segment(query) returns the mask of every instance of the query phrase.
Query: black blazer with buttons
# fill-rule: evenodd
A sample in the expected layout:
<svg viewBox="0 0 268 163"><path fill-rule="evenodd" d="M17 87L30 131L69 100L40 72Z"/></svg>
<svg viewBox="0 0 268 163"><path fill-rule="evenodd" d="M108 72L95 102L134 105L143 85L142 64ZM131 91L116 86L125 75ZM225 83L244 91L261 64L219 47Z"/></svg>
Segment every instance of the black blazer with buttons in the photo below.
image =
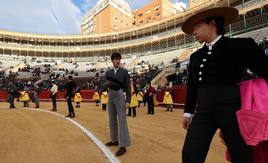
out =
<svg viewBox="0 0 268 163"><path fill-rule="evenodd" d="M259 76L265 78L268 82L268 56L266 56L264 52L255 42L252 38L234 38L222 37L213 45L212 50L209 50L207 46L205 45L191 55L190 59L188 79L187 94L184 112L193 114L196 108L197 94L199 87L203 85L215 84L219 83L228 84L236 84L240 82L243 73L246 67Z"/></svg>

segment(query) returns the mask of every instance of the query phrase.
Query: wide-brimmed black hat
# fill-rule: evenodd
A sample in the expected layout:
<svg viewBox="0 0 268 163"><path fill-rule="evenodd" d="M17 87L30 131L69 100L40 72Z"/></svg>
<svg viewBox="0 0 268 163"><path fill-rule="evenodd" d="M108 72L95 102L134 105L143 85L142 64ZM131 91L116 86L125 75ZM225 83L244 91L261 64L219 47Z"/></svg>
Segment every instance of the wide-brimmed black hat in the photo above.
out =
<svg viewBox="0 0 268 163"><path fill-rule="evenodd" d="M205 19L211 17L222 17L224 20L224 26L226 26L234 22L239 14L239 12L236 8L228 7L215 7L217 8L212 8L201 11L189 17L183 24L181 28L183 32L188 33L186 34L191 34L193 33L193 29L196 24Z"/></svg>

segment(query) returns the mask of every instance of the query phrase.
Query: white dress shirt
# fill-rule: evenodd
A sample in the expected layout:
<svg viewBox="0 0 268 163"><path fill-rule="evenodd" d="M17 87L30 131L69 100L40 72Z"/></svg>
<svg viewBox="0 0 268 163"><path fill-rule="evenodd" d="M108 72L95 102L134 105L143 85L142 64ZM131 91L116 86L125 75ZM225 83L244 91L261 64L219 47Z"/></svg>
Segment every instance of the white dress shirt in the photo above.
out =
<svg viewBox="0 0 268 163"><path fill-rule="evenodd" d="M58 86L55 84L53 84L52 88L49 90L51 91L53 95L57 93L58 89Z"/></svg>
<svg viewBox="0 0 268 163"><path fill-rule="evenodd" d="M114 72L114 75L116 75L116 73L119 68L118 66L117 68L113 68Z"/></svg>

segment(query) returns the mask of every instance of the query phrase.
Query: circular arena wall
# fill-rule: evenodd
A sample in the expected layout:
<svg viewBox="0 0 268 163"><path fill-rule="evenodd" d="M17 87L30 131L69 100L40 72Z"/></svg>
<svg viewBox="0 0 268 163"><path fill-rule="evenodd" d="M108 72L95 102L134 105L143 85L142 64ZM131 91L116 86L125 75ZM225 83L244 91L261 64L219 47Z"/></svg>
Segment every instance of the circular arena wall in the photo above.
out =
<svg viewBox="0 0 268 163"><path fill-rule="evenodd" d="M94 59L94 57L104 57L109 55L115 51L119 52L126 58L136 55L147 55L191 47L196 47L201 45L195 42L193 37L183 33L180 28L184 20L196 12L208 8L223 6L229 6L236 7L239 11L240 14L236 22L229 26L227 34L232 36L247 31L267 26L267 18L268 12L267 8L268 2L264 0L259 1L251 0L247 1L231 0L210 0L197 7L191 8L182 13L177 14L173 16L157 22L119 32L98 34L82 35L51 35L31 34L6 31L0 31L0 54L4 55L24 57L64 58L75 58Z"/></svg>

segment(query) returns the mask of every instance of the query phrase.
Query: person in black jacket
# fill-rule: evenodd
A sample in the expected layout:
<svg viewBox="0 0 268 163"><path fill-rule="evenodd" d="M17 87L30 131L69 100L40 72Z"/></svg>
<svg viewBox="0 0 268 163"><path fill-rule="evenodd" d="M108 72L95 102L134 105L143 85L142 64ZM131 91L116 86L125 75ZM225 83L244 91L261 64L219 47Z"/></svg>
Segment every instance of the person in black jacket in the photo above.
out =
<svg viewBox="0 0 268 163"><path fill-rule="evenodd" d="M15 97L19 97L20 95L20 94L16 88L11 84L13 83L9 83L8 88L6 90L8 93L8 97L7 101L10 105L9 107L10 109L14 109L15 108L14 101Z"/></svg>
<svg viewBox="0 0 268 163"><path fill-rule="evenodd" d="M239 109L241 104L238 84L241 80L242 75L246 67L259 76L265 78L268 82L268 58L252 38L232 38L224 37L225 30L225 26L233 22L238 17L238 10L230 7L219 7L199 12L186 20L182 26L182 29L185 33L193 35L197 41L204 43L203 47L199 49L191 55L189 67L187 95L184 112L184 117L182 123L187 132L182 153L182 163L200 163L204 162L212 139L217 129L221 130L225 142L228 148L233 163L252 163L252 154L250 146L247 145L240 134L235 112Z"/></svg>
<svg viewBox="0 0 268 163"><path fill-rule="evenodd" d="M69 113L66 117L73 118L75 118L75 115L72 103L72 99L74 96L76 88L76 84L73 80L73 77L72 76L68 76L68 82L66 83L64 87L65 89L65 97L67 100L68 107Z"/></svg>

